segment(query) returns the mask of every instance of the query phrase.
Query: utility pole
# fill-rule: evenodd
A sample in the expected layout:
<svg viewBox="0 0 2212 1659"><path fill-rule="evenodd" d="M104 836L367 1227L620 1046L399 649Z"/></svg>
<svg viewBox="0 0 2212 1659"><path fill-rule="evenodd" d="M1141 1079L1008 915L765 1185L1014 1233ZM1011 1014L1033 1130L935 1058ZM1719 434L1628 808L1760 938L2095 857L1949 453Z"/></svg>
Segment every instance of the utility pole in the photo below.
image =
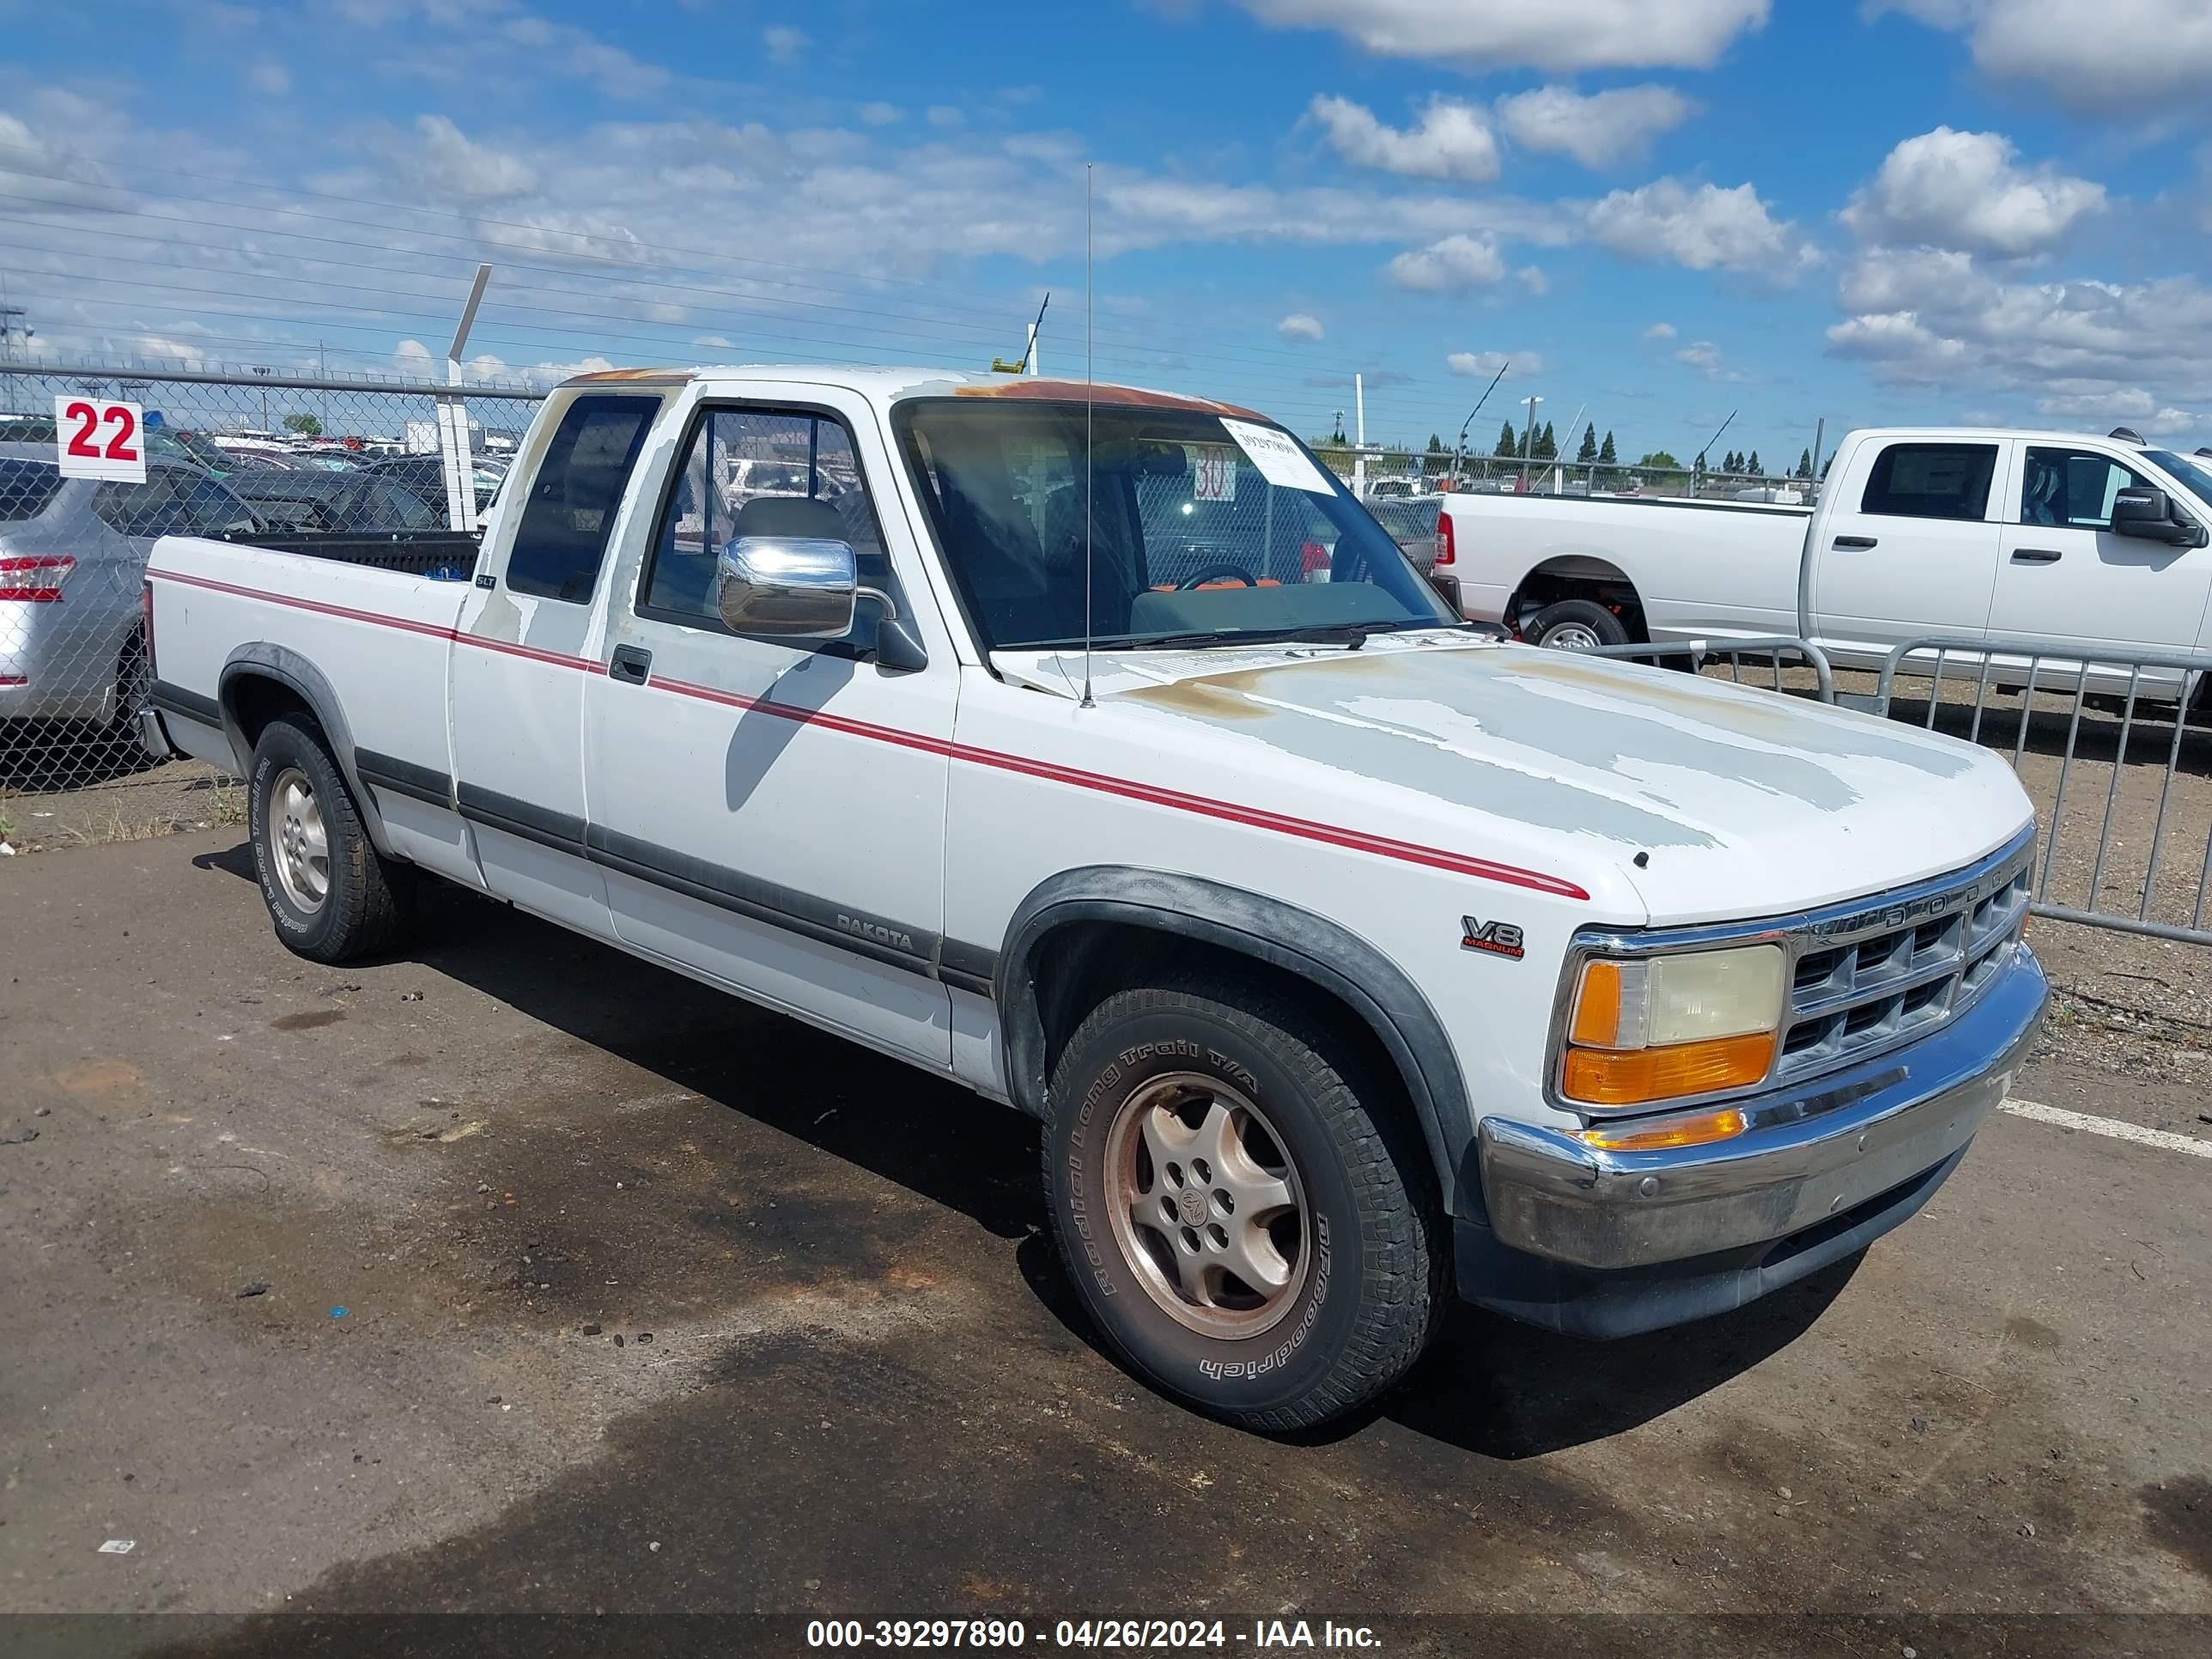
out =
<svg viewBox="0 0 2212 1659"><path fill-rule="evenodd" d="M4 276L0 276L0 362L14 362L19 361L16 353L16 342L20 337L24 348L23 362L28 360L28 344L33 332L26 324L26 313L23 307L14 305L9 299Z"/></svg>
<svg viewBox="0 0 2212 1659"><path fill-rule="evenodd" d="M474 465L465 402L456 390L436 399L441 461L447 490L449 527L472 532L479 527L473 484ZM489 264L479 264L447 354L447 386L457 388L460 386L462 355L492 271Z"/></svg>
<svg viewBox="0 0 2212 1659"><path fill-rule="evenodd" d="M264 385L260 392L260 403L261 416L260 430L265 434L270 431L267 395ZM252 373L259 377L266 377L274 372L270 368L264 366L252 366Z"/></svg>
<svg viewBox="0 0 2212 1659"><path fill-rule="evenodd" d="M1364 425L1364 386L1363 374L1356 372L1354 376L1355 386L1355 452L1352 487L1355 498L1364 499L1366 493L1366 443Z"/></svg>
<svg viewBox="0 0 2212 1659"><path fill-rule="evenodd" d="M1528 410L1526 430L1522 446L1522 461L1518 488L1520 493L1526 494L1528 487L1528 461L1533 450L1534 415L1536 405L1545 400L1542 397L1532 394L1523 400Z"/></svg>

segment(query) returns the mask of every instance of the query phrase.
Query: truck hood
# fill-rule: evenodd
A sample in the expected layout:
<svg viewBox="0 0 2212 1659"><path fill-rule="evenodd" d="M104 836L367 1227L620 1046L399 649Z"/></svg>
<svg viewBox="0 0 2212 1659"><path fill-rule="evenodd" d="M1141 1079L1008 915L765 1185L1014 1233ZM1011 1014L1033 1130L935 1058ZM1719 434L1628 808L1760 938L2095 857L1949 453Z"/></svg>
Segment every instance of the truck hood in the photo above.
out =
<svg viewBox="0 0 2212 1659"><path fill-rule="evenodd" d="M1334 821L1375 834L1418 840L1434 832L1439 809L1472 848L1520 854L1529 865L1579 882L1599 902L1628 900L1655 924L1771 915L1874 892L1950 871L2005 844L2032 821L2032 805L2001 757L1955 739L1799 698L1620 661L1430 635L1377 636L1358 652L1331 646L1096 653L1091 670L1097 707L1115 717L1182 729L1156 734L1162 753L1198 749L1211 763L1235 767L1241 750L1255 769L1281 776L1283 760L1311 763L1291 772L1308 806L1326 799ZM1081 682L1081 659L1064 654L999 653L994 662L1008 678L1065 696Z"/></svg>

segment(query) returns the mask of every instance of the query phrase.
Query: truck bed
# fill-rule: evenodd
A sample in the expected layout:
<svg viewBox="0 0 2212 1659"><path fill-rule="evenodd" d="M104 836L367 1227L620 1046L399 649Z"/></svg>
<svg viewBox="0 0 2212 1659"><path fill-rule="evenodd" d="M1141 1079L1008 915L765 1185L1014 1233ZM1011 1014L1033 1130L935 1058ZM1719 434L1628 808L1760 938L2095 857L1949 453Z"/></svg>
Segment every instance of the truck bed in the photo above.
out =
<svg viewBox="0 0 2212 1659"><path fill-rule="evenodd" d="M371 563L319 536L250 544L169 536L156 542L147 565L155 678L152 698L176 747L232 771L241 769L249 757L234 750L220 704L227 672L252 662L295 688L316 711L346 769L391 762L450 776L453 769L446 711L450 657L460 606L471 589L465 580L388 567L411 550L398 547ZM437 568L469 573L453 561L470 538L442 538ZM429 848L433 868L449 861ZM428 557L418 538L412 556Z"/></svg>
<svg viewBox="0 0 2212 1659"><path fill-rule="evenodd" d="M480 532L437 530L413 532L307 532L291 533L266 531L242 532L222 538L234 544L450 580L465 580L471 575L480 548Z"/></svg>
<svg viewBox="0 0 2212 1659"><path fill-rule="evenodd" d="M1465 495L1447 495L1445 509L1453 518L1462 612L1472 619L1498 622L1535 572L1595 581L1624 574L1643 601L1645 624L1655 641L1796 634L1798 561L1810 509L1784 506L1634 497Z"/></svg>

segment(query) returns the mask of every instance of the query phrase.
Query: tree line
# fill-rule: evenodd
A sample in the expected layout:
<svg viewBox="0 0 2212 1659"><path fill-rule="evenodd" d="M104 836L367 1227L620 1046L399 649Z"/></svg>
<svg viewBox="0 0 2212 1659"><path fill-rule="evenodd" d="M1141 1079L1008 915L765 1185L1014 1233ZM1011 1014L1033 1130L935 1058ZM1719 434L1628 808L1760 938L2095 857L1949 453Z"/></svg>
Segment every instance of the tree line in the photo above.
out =
<svg viewBox="0 0 2212 1659"><path fill-rule="evenodd" d="M1699 456L1695 468L1687 467L1665 450L1650 452L1626 465L1641 470L1690 471L1695 470L1757 477L1771 476L1755 449L1748 451L1729 450L1715 467L1709 457ZM1553 422L1547 422L1532 434L1508 421L1502 422L1499 436L1490 459L1554 462L1561 459ZM1600 441L1595 423L1583 427L1580 446L1572 461L1576 465L1612 467L1622 465L1614 433L1608 428ZM1796 480L1810 480L1813 476L1813 457L1806 447L1795 466L1779 476ZM1450 451L1438 433L1431 434L1426 447L1427 453L1443 456Z"/></svg>

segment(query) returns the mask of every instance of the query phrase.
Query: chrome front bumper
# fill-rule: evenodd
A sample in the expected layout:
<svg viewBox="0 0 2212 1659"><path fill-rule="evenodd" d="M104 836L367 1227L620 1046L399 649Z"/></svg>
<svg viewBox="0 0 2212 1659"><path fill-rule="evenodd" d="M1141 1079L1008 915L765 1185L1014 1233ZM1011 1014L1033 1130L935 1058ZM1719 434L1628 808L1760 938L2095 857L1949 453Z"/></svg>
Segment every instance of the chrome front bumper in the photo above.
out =
<svg viewBox="0 0 2212 1659"><path fill-rule="evenodd" d="M1942 1164L1961 1151L2005 1094L2037 1031L2049 996L2045 975L2025 944L1971 1008L1921 1042L1802 1085L1735 1103L1751 1125L1741 1135L1695 1148L1637 1152L1597 1152L1563 1132L1490 1117L1480 1125L1477 1146L1489 1225L1500 1243L1549 1261L1597 1270L1646 1268L1784 1239L1859 1207Z"/></svg>

